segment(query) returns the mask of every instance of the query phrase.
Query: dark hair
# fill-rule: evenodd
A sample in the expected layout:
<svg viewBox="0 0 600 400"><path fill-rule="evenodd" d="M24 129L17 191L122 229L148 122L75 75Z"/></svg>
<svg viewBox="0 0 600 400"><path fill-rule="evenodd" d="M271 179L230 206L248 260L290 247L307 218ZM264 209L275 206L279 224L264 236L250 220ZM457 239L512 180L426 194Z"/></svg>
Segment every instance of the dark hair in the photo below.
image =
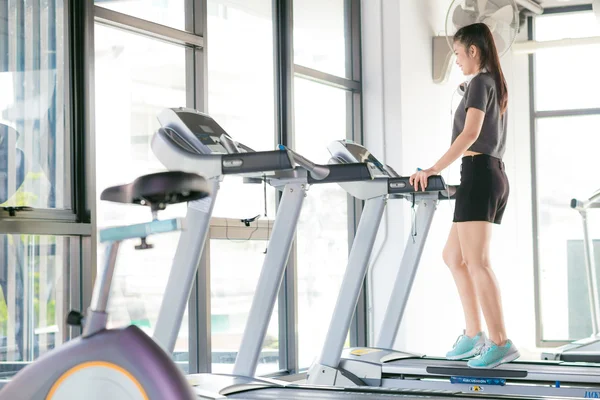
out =
<svg viewBox="0 0 600 400"><path fill-rule="evenodd" d="M457 41L464 45L468 53L470 46L475 45L480 51L480 69L485 68L491 73L495 80L498 96L498 102L500 106L502 115L506 111L508 100L508 94L507 85L501 67L497 50L493 36L488 26L484 23L477 23L461 27L454 35L454 41Z"/></svg>

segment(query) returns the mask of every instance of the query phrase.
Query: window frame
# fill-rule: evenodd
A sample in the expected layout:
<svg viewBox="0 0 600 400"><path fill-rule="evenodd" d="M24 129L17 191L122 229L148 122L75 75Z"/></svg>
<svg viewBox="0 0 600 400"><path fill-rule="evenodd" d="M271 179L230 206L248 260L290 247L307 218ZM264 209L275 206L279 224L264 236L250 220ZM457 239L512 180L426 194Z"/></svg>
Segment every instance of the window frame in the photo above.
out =
<svg viewBox="0 0 600 400"><path fill-rule="evenodd" d="M345 0L345 12L347 69L351 71L352 80L293 64L293 22L293 0L272 0L274 49L275 126L274 143L293 144L293 77L298 76L342 89L347 91L347 138L362 144L362 109L360 0ZM207 111L208 94L207 85L207 58L211 54L204 51L204 39L207 34L207 0L185 0L186 24L185 31L155 23L95 5L93 0L85 0L85 4L93 17L88 22L86 34L93 44L93 32L95 23L108 25L186 47L186 106L202 111ZM210 372L212 362L211 335L210 278L209 250L208 245L201 259L188 304L190 336L189 373ZM298 373L297 313L297 297L296 250L293 244L278 300L279 304L280 371L268 376L278 376ZM350 332L352 345L366 345L367 340L365 286L360 298ZM90 260L85 263L82 275L83 293L83 304L88 304L91 297L91 283L95 277L96 263L95 221L91 225ZM94 163L93 102L94 95L93 86L87 89L86 98L91 103L89 132L85 137L87 154L91 165L84 180L77 182L84 187L94 185L95 167ZM348 241L350 250L362 209L362 202L348 196ZM81 50L89 63L88 67L93 67L93 46ZM91 206L91 215L95 214L95 187L88 195L87 204ZM242 237L245 231L252 228L240 227L235 229ZM219 228L211 224L211 235L217 235Z"/></svg>
<svg viewBox="0 0 600 400"><path fill-rule="evenodd" d="M79 268L75 268L81 265L82 256L81 247L82 249L81 237L71 236L53 235L52 233L43 236L60 238L64 240L62 246L55 246L55 249L62 248L62 255L63 261L60 271L55 270L55 274L62 275L60 282L63 295L55 297L55 317L58 323L54 325L47 326L46 328L56 327L54 343L58 346L73 338L76 327L68 327L65 319L73 304L78 304L81 296ZM27 311L22 311L25 321L22 321L21 342L20 352L27 352L30 356L35 350L35 329L28 326L31 321ZM5 373L16 373L31 363L33 361L16 361L8 360L0 362ZM34 296L28 296L28 281L35 278L21 276L24 292L23 304L26 309L34 308ZM13 288L17 281L10 282L10 273L17 275L16 270L8 266L6 273L8 278L7 289ZM1 236L21 237L20 234L1 232L0 237L0 247L8 245ZM5 296L7 311L15 307L15 301ZM12 339L7 335L7 343L15 342L17 338ZM10 250L6 255L8 263L12 257ZM39 265L41 275L43 265ZM52 329L45 333L53 333ZM38 236L36 233L30 236ZM28 240L28 246L32 245ZM42 259L38 263L43 264ZM40 291L44 290L40 285Z"/></svg>
<svg viewBox="0 0 600 400"><path fill-rule="evenodd" d="M64 115L65 133L63 150L65 154L72 154L71 158L65 157L66 180L65 184L70 196L70 208L33 208L29 210L9 210L14 207L0 207L0 219L3 223L0 233L5 231L4 222L9 223L11 227L6 229L11 229L18 225L18 232L26 233L30 231L35 232L39 223L56 223L57 231L69 235L78 235L82 228L74 224L89 224L89 220L81 219L76 210L84 208L85 199L76 188L75 182L76 178L76 167L80 162L85 160L77 150L77 144L85 136L85 132L75 129L73 118L80 107L74 101L74 93L80 83L78 77L71 73L74 69L74 59L73 55L77 53L76 43L77 39L73 31L77 6L73 7L68 1L64 1L63 9L64 33L63 44L64 60L56 60L57 62L64 61L64 71L65 81L63 89L65 106ZM39 7L32 7L33 12L40 12ZM15 233L9 230L5 233ZM59 149L56 156L60 154Z"/></svg>
<svg viewBox="0 0 600 400"><path fill-rule="evenodd" d="M90 173L92 165L88 146L90 135L94 134L90 129L91 108L87 101L91 74L89 54L87 49L91 42L89 37L90 5L89 1L73 2L64 0L62 8L64 59L56 62L63 62L64 70L64 91L64 120L65 132L63 153L71 155L65 157L66 189L70 198L70 207L65 209L41 209L35 208L26 211L12 210L8 207L0 207L0 235L29 235L53 236L65 238L63 271L65 275L65 290L62 298L57 300L62 314L66 316L70 309L82 310L84 304L89 304L89 300L85 302L83 292L86 286L83 266L92 263L94 250L91 244L95 237L93 218L93 203L88 200L94 198L93 188L86 186L85 176ZM59 327L61 333L60 344L80 335L80 328L68 326L65 319ZM29 364L20 362L15 366L18 370ZM39 8L33 7L34 12L39 12ZM11 362L2 362L5 367ZM91 283L89 293L91 298ZM57 156L61 153L57 149Z"/></svg>
<svg viewBox="0 0 600 400"><path fill-rule="evenodd" d="M293 147L294 139L294 117L293 84L294 77L298 77L347 91L347 129L346 138L363 144L362 117L361 46L360 0L344 0L345 18L346 55L347 69L352 72L348 74L352 79L341 77L293 63L293 0L274 0L275 36L276 95L277 117L276 125L279 143ZM285 360L286 364L281 366L283 374L295 374L304 372L305 368L300 369L298 358L298 339L296 335L298 322L297 263L297 249L294 241L279 297L279 310L286 310L285 314L280 312L280 338L285 338L285 344L280 346L280 360ZM363 346L367 344L366 292L367 287L364 283L350 329L350 346ZM350 251L364 203L348 195L348 251Z"/></svg>
<svg viewBox="0 0 600 400"><path fill-rule="evenodd" d="M201 111L206 111L207 103L207 68L204 47L205 30L207 19L206 8L207 0L186 0L185 7L185 30L181 30L142 19L102 7L94 4L94 0L87 0L93 10L93 19L88 34L92 36L96 24L107 26L142 35L148 38L165 41L172 44L185 46L186 84L186 106ZM210 278L206 255L203 254L199 268L197 272L188 303L189 337L189 359L188 363L189 373L202 373L211 371L210 320ZM96 267L96 254L84 268L91 282L95 279ZM86 289L84 297L87 305L90 301L92 286L90 282ZM95 172L88 179L89 186L95 186ZM88 52L89 57L93 58L93 45ZM96 252L96 241L93 241L94 254ZM89 95L93 102L94 92ZM94 152L93 148L89 151Z"/></svg>
<svg viewBox="0 0 600 400"><path fill-rule="evenodd" d="M537 167L536 151L537 121L544 118L595 115L600 115L600 108L568 109L537 111L535 98L536 90L536 59L535 54L528 54L529 66L529 91L530 135L532 194L532 223L533 245L534 278L535 318L536 330L536 346L543 348L550 347L556 347L568 344L573 340L550 340L544 339L542 312L542 299L540 253L539 232L539 217L538 194L537 188L539 171ZM589 12L593 10L590 4L564 7L546 8L542 15L557 14L564 14L576 12ZM528 40L535 40L535 22L537 17L529 16L528 20Z"/></svg>

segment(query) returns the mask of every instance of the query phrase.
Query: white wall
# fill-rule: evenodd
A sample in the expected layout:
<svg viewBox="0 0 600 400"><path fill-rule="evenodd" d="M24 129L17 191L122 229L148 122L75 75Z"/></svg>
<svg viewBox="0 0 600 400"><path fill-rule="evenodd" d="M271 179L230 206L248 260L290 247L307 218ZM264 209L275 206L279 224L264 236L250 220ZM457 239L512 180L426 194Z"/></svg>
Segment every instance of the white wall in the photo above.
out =
<svg viewBox="0 0 600 400"><path fill-rule="evenodd" d="M432 82L432 37L444 33L445 15L451 2L447 0L366 0L362 2L364 117L365 144L375 155L404 175L410 175L417 167L428 168L449 148L451 136L451 114L460 100L459 95L454 95L456 86L464 79L459 69L454 66L448 83L440 85ZM501 59L509 88L509 126L505 161L511 188L509 203L502 225L495 227L492 247L492 262L502 289L508 335L522 349L523 357L535 357L535 330L532 241L528 75L527 55L513 55L509 52ZM441 202L438 207L396 343L394 347L434 355L444 355L464 327L463 315L452 277L442 261L441 254L451 224L454 202ZM410 228L411 212L407 202L392 201L388 203L384 222L378 235L370 272L369 319L371 326L370 345L375 341L387 306L393 281ZM459 160L442 174L449 184L459 184ZM525 27L518 40L526 39Z"/></svg>

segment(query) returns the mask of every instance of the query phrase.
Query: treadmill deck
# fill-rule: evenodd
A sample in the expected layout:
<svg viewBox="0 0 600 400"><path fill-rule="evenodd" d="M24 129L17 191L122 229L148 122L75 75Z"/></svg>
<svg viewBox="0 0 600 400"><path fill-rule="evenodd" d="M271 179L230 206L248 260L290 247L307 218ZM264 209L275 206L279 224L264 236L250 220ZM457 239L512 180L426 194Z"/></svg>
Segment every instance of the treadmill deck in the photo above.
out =
<svg viewBox="0 0 600 400"><path fill-rule="evenodd" d="M226 397L241 400L266 400L301 399L346 400L356 399L365 400L417 399L438 400L473 400L473 396L459 394L447 392L425 391L421 390L411 393L407 390L398 391L397 389L371 388L359 389L349 389L343 390L338 388L334 389L304 388L287 387L283 388L269 388L256 390L233 394ZM503 396L485 395L481 393L476 397L486 399L504 399L517 398L512 396ZM520 399L541 399L541 396L533 397L520 397Z"/></svg>
<svg viewBox="0 0 600 400"><path fill-rule="evenodd" d="M459 376L501 378L509 380L519 380L541 382L564 382L600 385L600 365L585 365L550 362L513 362L491 369L478 369L468 368L465 361L448 361L441 359L415 358L407 358L386 363L382 365L382 373L386 375L411 375L450 376Z"/></svg>

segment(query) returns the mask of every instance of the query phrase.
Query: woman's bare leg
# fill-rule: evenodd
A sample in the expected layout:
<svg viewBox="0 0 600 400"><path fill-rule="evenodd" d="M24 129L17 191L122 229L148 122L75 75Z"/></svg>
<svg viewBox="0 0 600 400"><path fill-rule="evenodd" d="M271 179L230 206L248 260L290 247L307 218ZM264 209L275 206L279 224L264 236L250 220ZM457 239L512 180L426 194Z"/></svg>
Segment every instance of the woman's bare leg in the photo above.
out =
<svg viewBox="0 0 600 400"><path fill-rule="evenodd" d="M507 339L504 321L500 289L490 263L489 251L492 228L492 224L483 220L458 223L457 231L464 261L474 284L478 299L481 306L488 330L489 339L499 346L503 346Z"/></svg>
<svg viewBox="0 0 600 400"><path fill-rule="evenodd" d="M481 327L480 308L478 299L476 293L474 282L464 261L456 223L453 223L443 253L443 260L449 268L456 284L463 309L466 326L466 335L472 337L482 331Z"/></svg>

